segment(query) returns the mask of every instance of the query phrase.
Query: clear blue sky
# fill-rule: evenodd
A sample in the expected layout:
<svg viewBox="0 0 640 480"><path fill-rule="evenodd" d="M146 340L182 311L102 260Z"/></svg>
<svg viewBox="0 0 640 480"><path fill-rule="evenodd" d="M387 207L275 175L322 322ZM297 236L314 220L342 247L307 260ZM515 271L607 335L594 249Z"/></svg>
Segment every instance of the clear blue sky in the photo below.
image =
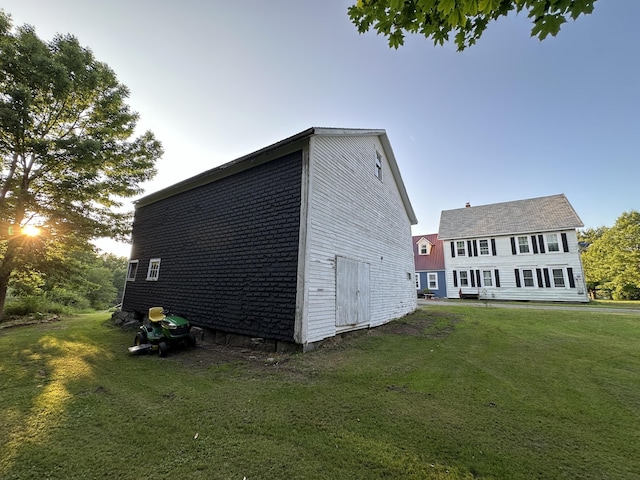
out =
<svg viewBox="0 0 640 480"><path fill-rule="evenodd" d="M437 47L422 37L410 37L399 51L389 49L384 38L371 33L359 35L346 14L347 7L356 0L250 0L231 2L198 0L170 1L132 0L3 0L2 8L13 17L14 25L32 24L40 37L48 41L56 33L72 33L102 61L110 65L131 92L130 106L141 115L140 130L152 130L162 142L166 153L157 165L159 173L146 187L147 194L312 127L382 128L387 131L418 220L413 234L437 233L441 210L542 196L564 192L587 227L611 226L623 211L640 210L640 60L637 21L640 16L640 0L597 0L593 14L565 24L559 35L541 42L531 37L527 16L515 15L491 24L479 43L461 54L452 45ZM115 251L128 256L128 246Z"/></svg>

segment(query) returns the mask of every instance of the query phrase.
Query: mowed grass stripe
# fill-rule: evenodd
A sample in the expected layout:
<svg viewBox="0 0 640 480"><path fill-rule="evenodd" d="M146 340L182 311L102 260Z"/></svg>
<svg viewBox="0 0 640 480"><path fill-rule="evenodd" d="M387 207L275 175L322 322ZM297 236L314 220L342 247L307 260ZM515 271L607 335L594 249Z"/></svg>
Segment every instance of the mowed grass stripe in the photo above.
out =
<svg viewBox="0 0 640 480"><path fill-rule="evenodd" d="M640 315L601 312L537 310L455 306L426 308L383 327L345 336L314 352L293 355L225 350L211 345L174 353L164 360L156 356L129 356L125 350L134 336L111 326L104 314L78 317L50 324L0 330L0 479L146 478L152 472L154 478L261 479L407 478L422 479L640 478L640 357L638 353Z"/></svg>

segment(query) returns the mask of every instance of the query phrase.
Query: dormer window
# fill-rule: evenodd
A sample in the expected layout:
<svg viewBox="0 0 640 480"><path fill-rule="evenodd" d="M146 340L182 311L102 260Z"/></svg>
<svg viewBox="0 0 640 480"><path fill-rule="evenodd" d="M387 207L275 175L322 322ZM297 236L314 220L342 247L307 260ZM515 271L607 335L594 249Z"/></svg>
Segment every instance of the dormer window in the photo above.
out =
<svg viewBox="0 0 640 480"><path fill-rule="evenodd" d="M423 238L418 241L418 251L419 255L430 255L431 250L433 246L433 244L426 239L424 238Z"/></svg>

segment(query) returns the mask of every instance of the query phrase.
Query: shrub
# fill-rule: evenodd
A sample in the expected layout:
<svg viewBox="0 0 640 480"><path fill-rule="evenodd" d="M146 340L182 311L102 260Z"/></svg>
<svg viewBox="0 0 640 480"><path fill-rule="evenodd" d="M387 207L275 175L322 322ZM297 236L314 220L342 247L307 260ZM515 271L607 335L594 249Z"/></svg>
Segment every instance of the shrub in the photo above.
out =
<svg viewBox="0 0 640 480"><path fill-rule="evenodd" d="M6 303L4 313L7 316L30 316L49 312L48 303L43 296L25 296L13 299ZM53 313L60 313L58 312L50 312Z"/></svg>
<svg viewBox="0 0 640 480"><path fill-rule="evenodd" d="M89 300L77 292L64 289L57 289L47 292L46 297L49 302L72 308L73 309L83 311L90 310L91 306Z"/></svg>

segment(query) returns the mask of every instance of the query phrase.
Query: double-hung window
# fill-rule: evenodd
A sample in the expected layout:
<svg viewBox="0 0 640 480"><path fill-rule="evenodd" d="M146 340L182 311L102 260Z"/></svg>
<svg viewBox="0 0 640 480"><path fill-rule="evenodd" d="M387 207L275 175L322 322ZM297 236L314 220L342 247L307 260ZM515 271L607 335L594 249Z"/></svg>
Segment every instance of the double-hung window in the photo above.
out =
<svg viewBox="0 0 640 480"><path fill-rule="evenodd" d="M162 260L159 258L155 258L150 260L146 280L151 281L157 281L159 277L160 261Z"/></svg>
<svg viewBox="0 0 640 480"><path fill-rule="evenodd" d="M493 285L493 280L492 271L490 270L484 270L482 271L483 281L483 286L488 287L494 286Z"/></svg>
<svg viewBox="0 0 640 480"><path fill-rule="evenodd" d="M460 256L466 256L465 243L464 241L457 241L456 243L456 247L457 255Z"/></svg>
<svg viewBox="0 0 640 480"><path fill-rule="evenodd" d="M535 286L534 281L533 270L529 269L524 269L522 270L523 282L525 287L533 287Z"/></svg>
<svg viewBox="0 0 640 480"><path fill-rule="evenodd" d="M463 287L468 287L469 285L468 272L463 270L459 272L460 282L460 286Z"/></svg>
<svg viewBox="0 0 640 480"><path fill-rule="evenodd" d="M552 269L552 271L554 287L564 288L565 286L564 272L563 269Z"/></svg>
<svg viewBox="0 0 640 480"><path fill-rule="evenodd" d="M547 250L549 252L558 252L560 251L559 247L558 236L557 234L547 234L546 236Z"/></svg>
<svg viewBox="0 0 640 480"><path fill-rule="evenodd" d="M429 255L430 253L432 244L428 241L424 239L418 243L418 250L420 255Z"/></svg>
<svg viewBox="0 0 640 480"><path fill-rule="evenodd" d="M489 246L489 242L487 239L483 239L478 241L479 247L480 255L489 255L490 253Z"/></svg>
<svg viewBox="0 0 640 480"><path fill-rule="evenodd" d="M433 291L438 289L438 284L437 273L431 272L427 274L428 280L428 288Z"/></svg>
<svg viewBox="0 0 640 480"><path fill-rule="evenodd" d="M525 236L520 236L517 238L518 242L518 250L520 254L526 253L530 253L529 241L529 237Z"/></svg>

